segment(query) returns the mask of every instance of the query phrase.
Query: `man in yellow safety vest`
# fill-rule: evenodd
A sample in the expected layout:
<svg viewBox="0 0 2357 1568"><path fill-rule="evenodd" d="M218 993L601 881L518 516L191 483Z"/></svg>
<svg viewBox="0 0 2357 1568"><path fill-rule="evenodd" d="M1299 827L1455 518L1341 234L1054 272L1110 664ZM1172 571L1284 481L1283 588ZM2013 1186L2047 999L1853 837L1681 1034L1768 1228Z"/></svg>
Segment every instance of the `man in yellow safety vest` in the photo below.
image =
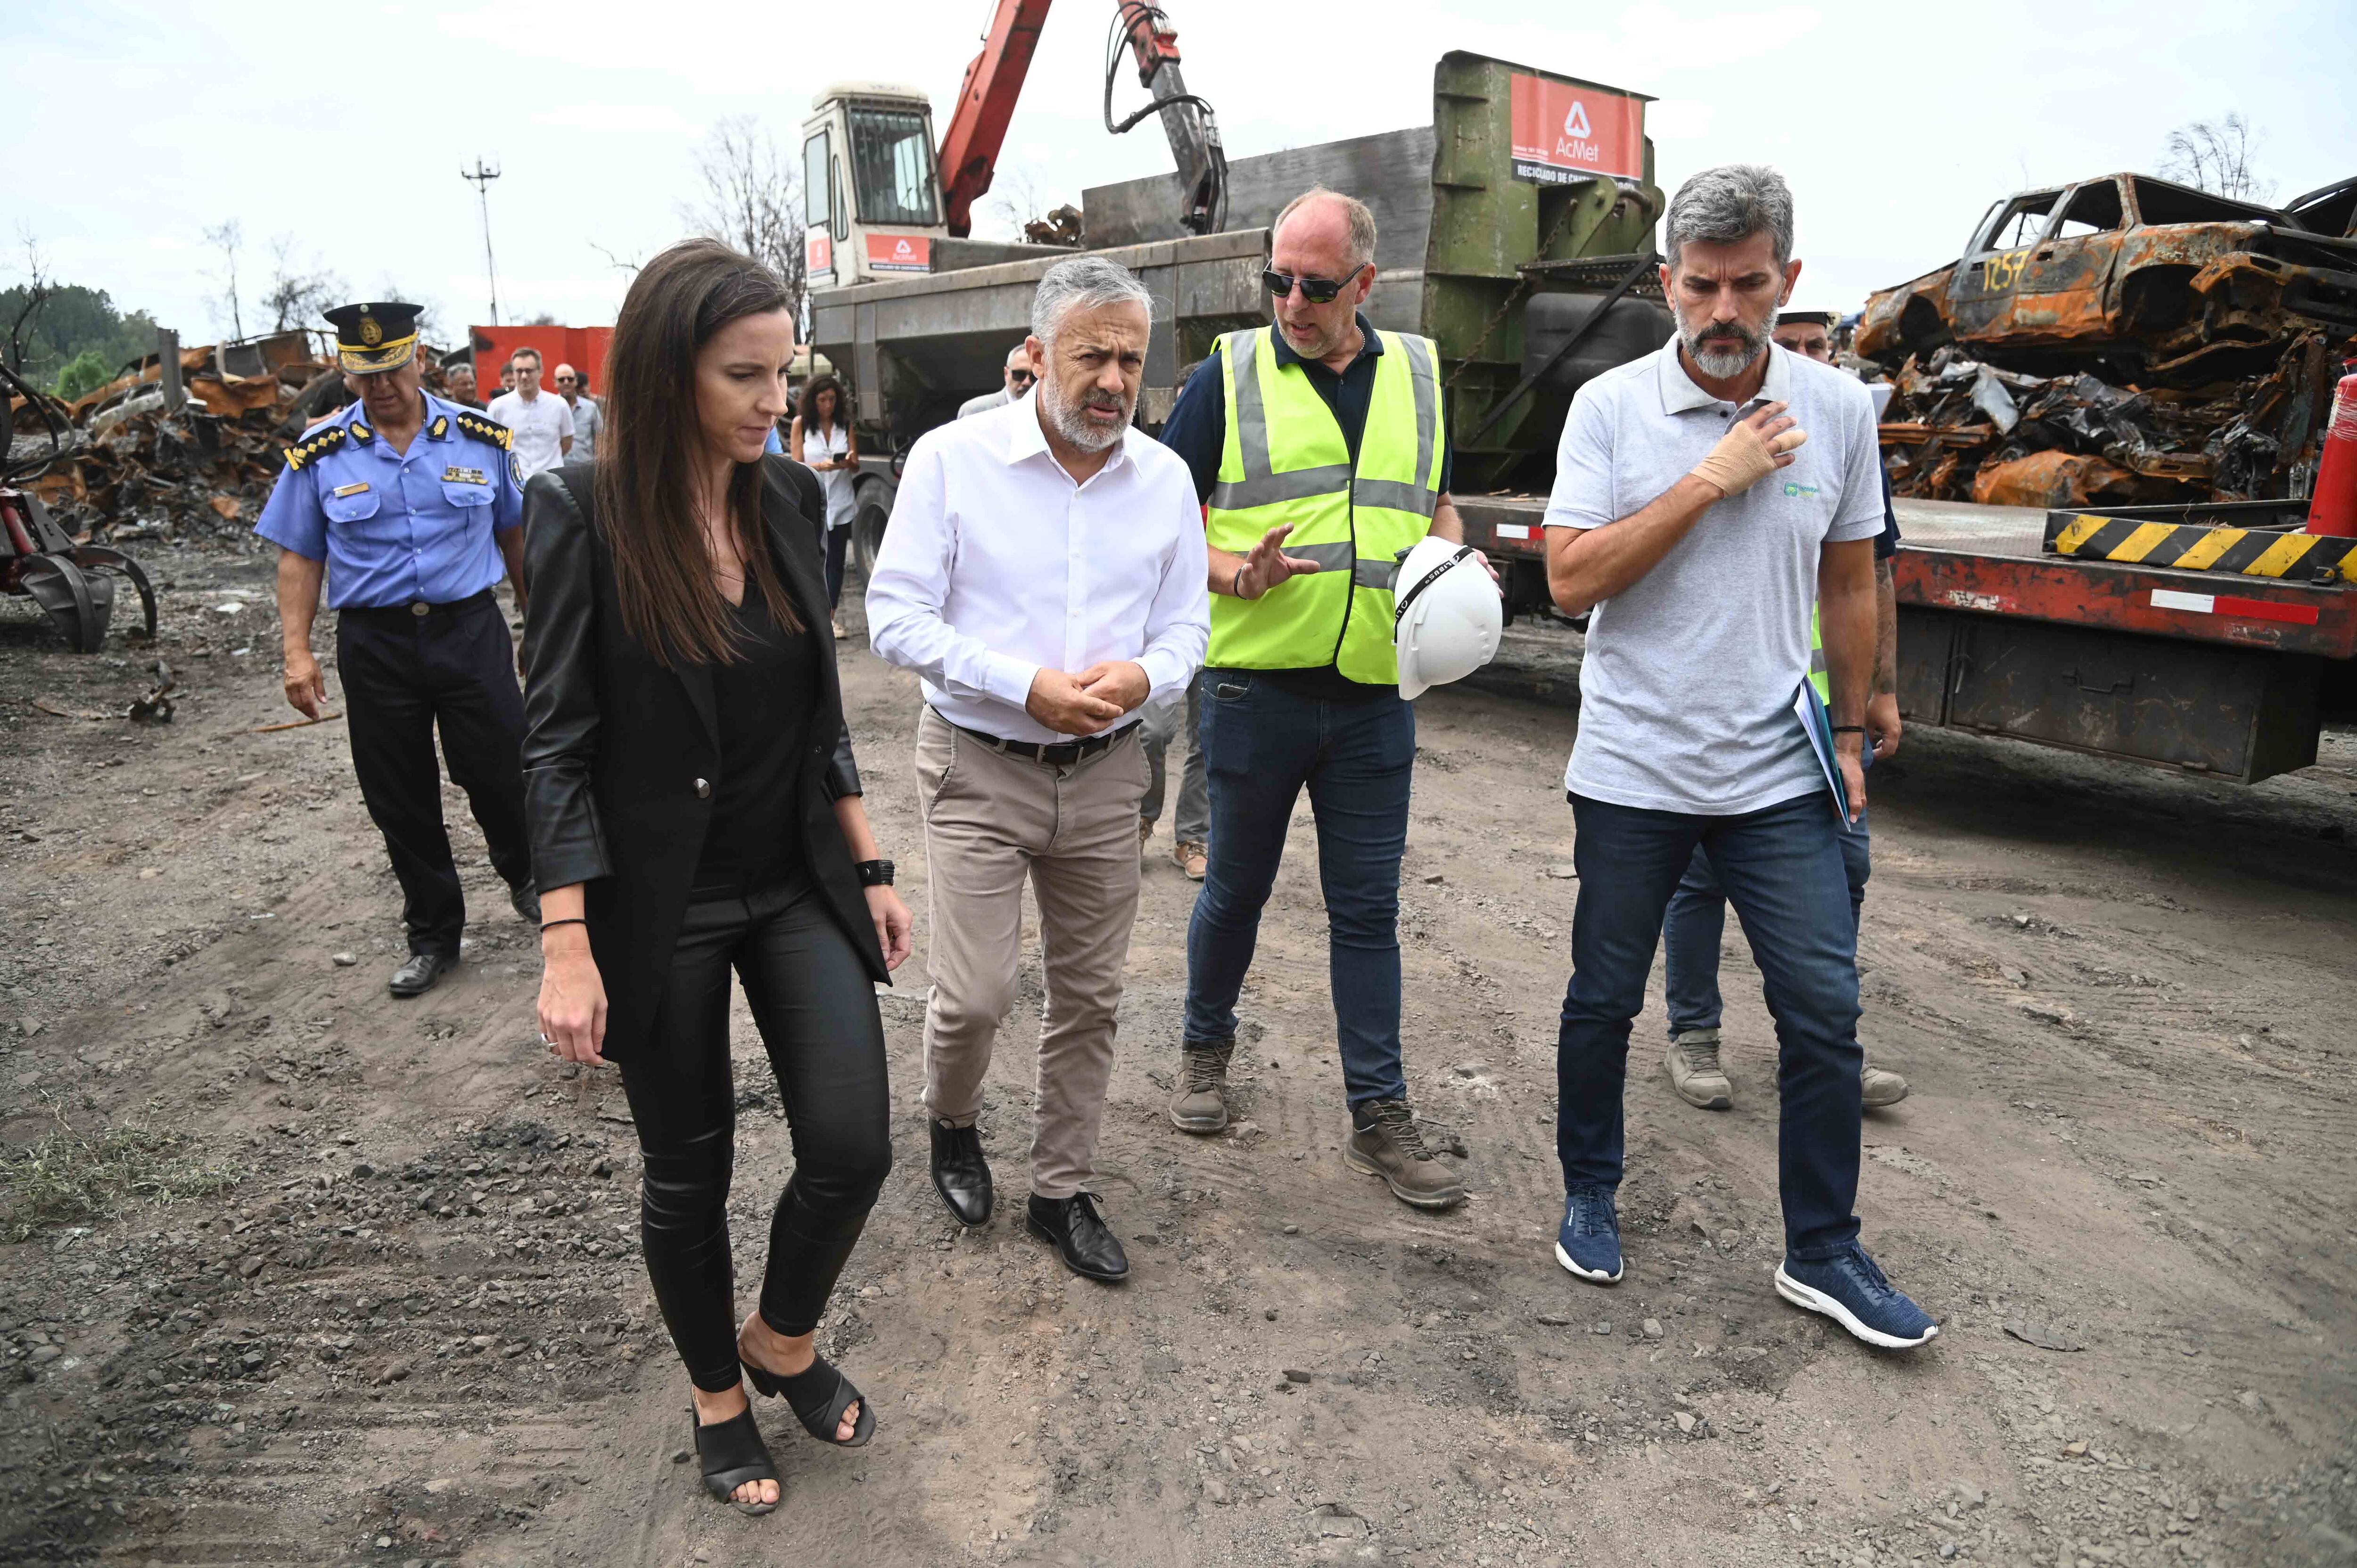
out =
<svg viewBox="0 0 2357 1568"><path fill-rule="evenodd" d="M1426 536L1463 537L1448 492L1450 467L1437 356L1428 338L1376 329L1361 309L1374 286L1376 236L1372 213L1351 197L1318 188L1296 199L1277 217L1264 279L1272 299L1272 325L1226 335L1185 386L1163 436L1189 463L1206 509L1212 611L1200 738L1208 768L1211 818L1208 872L1190 922L1182 1070L1169 1114L1182 1131L1214 1133L1229 1121L1223 1090L1237 1026L1236 1005L1297 799L1308 789L1318 835L1318 869L1329 913L1331 990L1340 1064L1352 1122L1344 1159L1419 1208L1446 1208L1463 1199L1458 1174L1425 1144L1407 1101L1400 1038L1401 985L1396 917L1415 745L1413 708L1399 696L1392 632L1398 558Z"/></svg>

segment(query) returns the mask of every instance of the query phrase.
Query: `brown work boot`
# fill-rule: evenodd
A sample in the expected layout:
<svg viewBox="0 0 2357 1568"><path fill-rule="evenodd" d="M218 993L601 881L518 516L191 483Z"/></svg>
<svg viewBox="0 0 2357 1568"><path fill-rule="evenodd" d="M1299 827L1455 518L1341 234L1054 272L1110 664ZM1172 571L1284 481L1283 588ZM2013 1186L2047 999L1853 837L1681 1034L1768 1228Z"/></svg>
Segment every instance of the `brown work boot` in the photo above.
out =
<svg viewBox="0 0 2357 1568"><path fill-rule="evenodd" d="M1463 1201L1464 1190L1460 1176L1426 1145L1410 1108L1405 1100L1372 1101L1352 1110L1354 1127L1344 1147L1345 1163L1351 1170L1382 1177L1399 1200L1422 1209L1443 1209Z"/></svg>
<svg viewBox="0 0 2357 1568"><path fill-rule="evenodd" d="M1171 1121L1179 1130L1195 1134L1214 1134L1226 1127L1230 1117L1223 1095L1227 1071L1233 1048L1233 1040L1189 1044L1183 1047L1181 1070L1168 1111Z"/></svg>
<svg viewBox="0 0 2357 1568"><path fill-rule="evenodd" d="M1680 1098L1696 1108L1723 1111L1732 1107L1731 1083L1720 1064L1720 1036L1717 1028L1685 1030L1675 1036L1668 1051L1666 1068L1672 1086Z"/></svg>
<svg viewBox="0 0 2357 1568"><path fill-rule="evenodd" d="M1910 1092L1910 1085L1902 1075L1878 1067L1868 1060L1862 1063L1861 1080L1863 1108L1869 1110L1888 1107L1904 1100Z"/></svg>
<svg viewBox="0 0 2357 1568"><path fill-rule="evenodd" d="M1207 846L1200 842L1181 840L1174 845L1173 858L1189 880L1200 882L1205 878L1208 861Z"/></svg>

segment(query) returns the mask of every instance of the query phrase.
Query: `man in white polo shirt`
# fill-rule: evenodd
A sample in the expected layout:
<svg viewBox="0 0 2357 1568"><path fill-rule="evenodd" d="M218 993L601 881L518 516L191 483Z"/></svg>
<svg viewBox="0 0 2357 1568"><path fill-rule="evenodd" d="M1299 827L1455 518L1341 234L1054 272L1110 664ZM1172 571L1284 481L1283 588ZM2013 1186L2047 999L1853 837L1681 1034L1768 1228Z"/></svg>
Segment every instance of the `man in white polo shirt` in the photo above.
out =
<svg viewBox="0 0 2357 1568"><path fill-rule="evenodd" d="M1177 454L1130 428L1149 333L1151 298L1133 273L1099 256L1079 256L1049 267L1036 289L1028 349L1040 376L1031 396L933 429L911 448L866 600L872 648L880 656L923 677L916 757L931 900L924 1060L934 1186L955 1218L972 1227L989 1220L993 1183L976 1128L996 1033L1018 992L1026 878L1037 896L1045 983L1026 1222L1076 1273L1109 1283L1127 1276L1127 1257L1088 1192L1110 1070L1122 974L1139 899L1137 824L1148 771L1134 714L1150 696L1180 693L1201 661L1209 639L1207 544L1190 472Z"/></svg>
<svg viewBox="0 0 2357 1568"><path fill-rule="evenodd" d="M1698 845L1707 854L1752 945L1781 1043L1780 1184L1787 1237L1778 1294L1884 1348L1913 1348L1937 1335L1937 1323L1887 1281L1857 1240L1861 1115L1856 930L1838 829L1866 809L1862 746L1876 632L1872 544L1884 524L1874 413L1860 382L1770 343L1777 311L1797 279L1791 190L1771 168L1727 165L1688 179L1668 208L1663 285L1679 328L1674 342L1581 388L1563 434L1547 522L1550 590L1566 613L1594 610L1582 666L1580 722L1565 783L1577 820L1577 911L1558 1047L1558 1146L1567 1193L1555 1257L1575 1276L1607 1285L1622 1277L1616 1197L1623 1168L1623 1100L1628 1047L1671 897ZM1819 710L1808 682L1812 603L1819 609L1831 698Z"/></svg>
<svg viewBox="0 0 2357 1568"><path fill-rule="evenodd" d="M575 421L566 401L542 390L542 359L537 351L527 347L516 349L509 362L515 386L494 399L486 411L489 417L509 427L513 435L512 453L521 480L528 480L536 473L557 466L570 453L575 436Z"/></svg>

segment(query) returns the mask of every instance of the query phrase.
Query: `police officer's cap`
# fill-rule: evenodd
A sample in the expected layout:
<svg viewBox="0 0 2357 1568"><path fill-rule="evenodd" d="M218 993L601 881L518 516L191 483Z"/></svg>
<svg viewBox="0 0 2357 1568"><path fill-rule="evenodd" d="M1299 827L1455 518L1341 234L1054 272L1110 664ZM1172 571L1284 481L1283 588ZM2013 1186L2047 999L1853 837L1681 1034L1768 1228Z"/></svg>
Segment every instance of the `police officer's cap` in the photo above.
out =
<svg viewBox="0 0 2357 1568"><path fill-rule="evenodd" d="M365 374L392 371L410 362L415 354L418 339L416 322L424 307L400 302L373 302L343 306L323 313L337 329L339 367L349 373Z"/></svg>
<svg viewBox="0 0 2357 1568"><path fill-rule="evenodd" d="M1813 325L1831 329L1834 324L1834 312L1822 309L1782 309L1778 314L1778 325Z"/></svg>

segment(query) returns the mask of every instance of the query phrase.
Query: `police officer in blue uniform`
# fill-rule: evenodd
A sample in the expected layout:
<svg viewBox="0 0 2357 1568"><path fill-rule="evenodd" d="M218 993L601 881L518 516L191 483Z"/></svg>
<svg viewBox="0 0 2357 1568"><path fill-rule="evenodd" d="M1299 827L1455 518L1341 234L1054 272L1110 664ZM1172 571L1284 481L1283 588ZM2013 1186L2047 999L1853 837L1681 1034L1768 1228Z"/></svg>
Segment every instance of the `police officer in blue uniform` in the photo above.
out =
<svg viewBox="0 0 2357 1568"><path fill-rule="evenodd" d="M438 725L450 779L464 789L517 912L537 924L519 757L525 725L510 633L492 590L503 575L513 584L518 615L525 607L521 488L505 425L421 392L415 305L369 302L327 311L354 404L307 430L292 448L255 530L281 548L277 579L288 702L316 718L328 693L310 640L323 578L337 618L337 650L355 773L403 890L410 957L388 981L395 997L423 994L457 961L466 913L444 819L433 736Z"/></svg>

